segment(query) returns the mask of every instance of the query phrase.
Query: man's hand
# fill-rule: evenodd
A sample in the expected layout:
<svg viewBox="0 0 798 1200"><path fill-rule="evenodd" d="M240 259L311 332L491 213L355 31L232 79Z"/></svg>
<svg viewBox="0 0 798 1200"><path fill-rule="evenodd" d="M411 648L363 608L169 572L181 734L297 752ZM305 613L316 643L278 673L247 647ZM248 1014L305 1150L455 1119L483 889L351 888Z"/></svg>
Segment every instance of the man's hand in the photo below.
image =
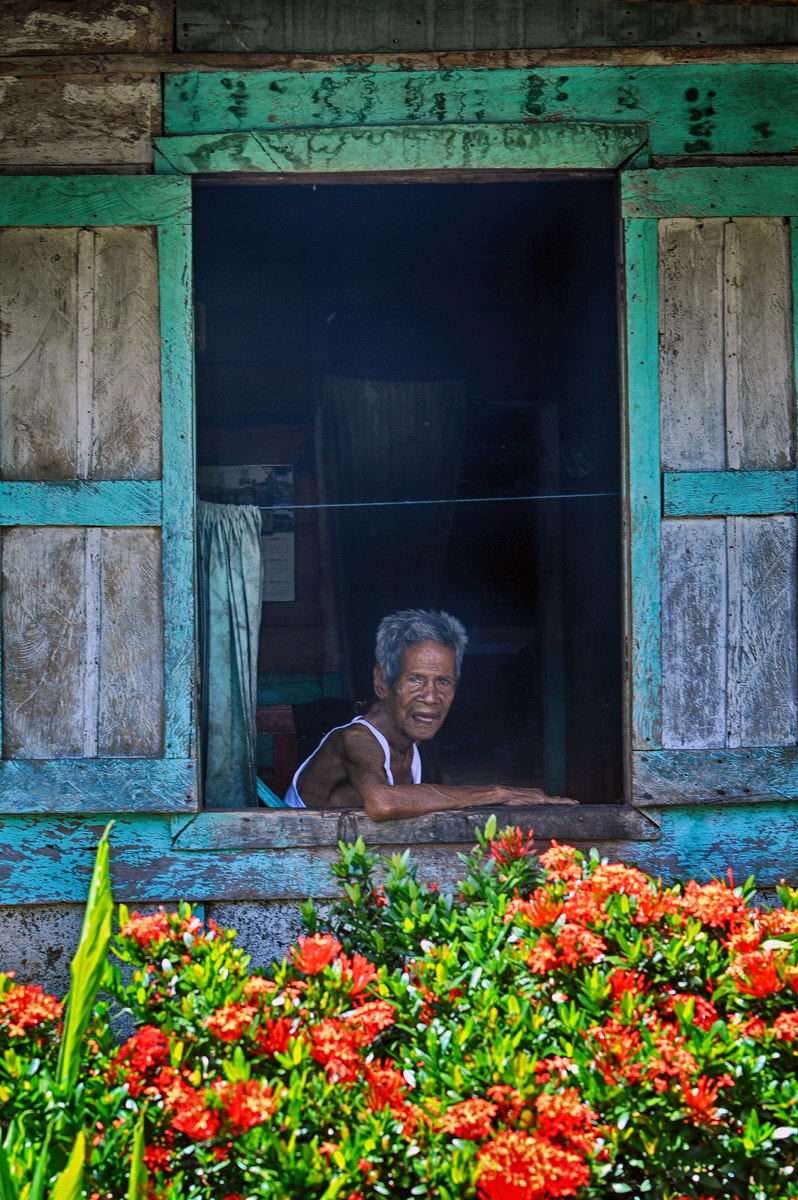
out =
<svg viewBox="0 0 798 1200"><path fill-rule="evenodd" d="M575 805L579 802L567 797L555 796L548 795L540 789L515 789L503 788L502 792L509 793L506 799L497 801L505 807L527 807L552 804L563 805Z"/></svg>

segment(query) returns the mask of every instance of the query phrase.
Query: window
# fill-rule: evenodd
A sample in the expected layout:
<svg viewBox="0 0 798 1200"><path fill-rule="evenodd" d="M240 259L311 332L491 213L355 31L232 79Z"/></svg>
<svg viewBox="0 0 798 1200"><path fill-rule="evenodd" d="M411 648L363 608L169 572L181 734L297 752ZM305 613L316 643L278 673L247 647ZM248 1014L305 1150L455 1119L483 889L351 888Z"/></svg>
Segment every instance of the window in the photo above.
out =
<svg viewBox="0 0 798 1200"><path fill-rule="evenodd" d="M614 182L608 178L535 182L254 186L205 183L195 185L196 299L201 316L197 368L199 495L221 465L277 467L296 507L290 520L265 512L267 542L279 560L267 596L279 596L287 571L290 598L264 600L259 663L260 774L279 793L328 728L352 717L354 702L369 700L375 624L390 610L412 606L446 608L466 622L470 637L460 693L445 727L430 749L424 777L452 783L490 781L541 787L591 803L616 801L622 796L618 372L616 330Z"/></svg>

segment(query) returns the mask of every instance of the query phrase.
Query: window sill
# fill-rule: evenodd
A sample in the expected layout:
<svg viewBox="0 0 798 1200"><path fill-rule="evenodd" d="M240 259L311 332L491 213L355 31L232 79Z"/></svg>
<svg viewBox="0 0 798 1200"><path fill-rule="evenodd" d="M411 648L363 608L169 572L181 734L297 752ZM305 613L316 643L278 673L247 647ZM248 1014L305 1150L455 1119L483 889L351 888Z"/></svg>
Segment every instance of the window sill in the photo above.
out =
<svg viewBox="0 0 798 1200"><path fill-rule="evenodd" d="M475 829L483 827L493 811L500 829L515 824L524 832L533 829L537 839L595 844L609 842L652 842L661 836L657 825L643 813L625 805L541 806L530 809L515 808L479 809L434 813L410 819L376 823L356 809L337 812L295 811L206 811L190 817L176 817L171 820L172 849L181 852L269 850L311 847L336 847L339 841L353 842L360 836L367 845L384 847L475 843Z"/></svg>

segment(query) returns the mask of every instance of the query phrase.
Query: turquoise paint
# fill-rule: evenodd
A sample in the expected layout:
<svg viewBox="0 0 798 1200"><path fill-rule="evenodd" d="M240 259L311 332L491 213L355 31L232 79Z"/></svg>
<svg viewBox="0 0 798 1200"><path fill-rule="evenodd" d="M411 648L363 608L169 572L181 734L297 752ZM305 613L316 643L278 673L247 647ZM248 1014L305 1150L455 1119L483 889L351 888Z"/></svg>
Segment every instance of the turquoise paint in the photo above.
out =
<svg viewBox="0 0 798 1200"><path fill-rule="evenodd" d="M798 798L798 761L794 746L733 749L718 748L710 749L639 751L632 753L633 788L636 801L642 805L675 805L732 802L750 803L765 800L793 801Z"/></svg>
<svg viewBox="0 0 798 1200"><path fill-rule="evenodd" d="M623 178L621 199L623 216L627 218L703 217L724 216L794 216L798 210L798 174L795 167L758 166L754 167L697 167L686 169L671 168L627 173Z"/></svg>
<svg viewBox="0 0 798 1200"><path fill-rule="evenodd" d="M184 811L197 808L197 775L193 741L194 635L194 476L193 349L191 317L191 181L134 177L60 177L8 178L0 180L0 223L27 225L158 225L161 333L162 481L70 481L63 483L5 483L0 485L0 524L39 524L162 525L164 609L165 739L164 760L127 759L50 761L0 761L0 811Z"/></svg>
<svg viewBox="0 0 798 1200"><path fill-rule="evenodd" d="M134 759L110 759L25 760L5 759L0 761L0 813L106 813L118 809L131 812L190 812L195 810L197 797L196 763L192 760Z"/></svg>
<svg viewBox="0 0 798 1200"><path fill-rule="evenodd" d="M557 169L616 169L636 154L647 139L645 124L605 124L571 121L504 124L372 125L227 134L167 137L156 140L159 152L156 169L192 173L236 172L273 173L361 172L429 170L444 165L448 170Z"/></svg>
<svg viewBox="0 0 798 1200"><path fill-rule="evenodd" d="M319 699L323 696L322 683L318 675L307 673L286 674L274 672L259 677L257 687L257 706L263 706L308 703Z"/></svg>
<svg viewBox="0 0 798 1200"><path fill-rule="evenodd" d="M176 179L172 180L138 176L81 175L57 177L36 176L24 177L7 177L0 180L0 224L27 226L141 225L156 224L185 216L190 212L191 194L189 181Z"/></svg>
<svg viewBox="0 0 798 1200"><path fill-rule="evenodd" d="M196 675L195 514L194 388L191 224L186 219L158 227L158 241L161 296L162 347L163 504L164 518L162 546L163 555L165 654L165 725L164 752L166 759L194 758L194 696Z"/></svg>
<svg viewBox="0 0 798 1200"><path fill-rule="evenodd" d="M303 899L309 894L325 897L336 893L327 868L337 855L337 823L314 845L224 850L199 848L181 851L174 842L172 823L164 815L119 813L111 837L111 873L115 899L138 905L181 898L197 901L244 899ZM656 839L597 842L600 849L616 860L635 861L654 875L706 878L722 876L730 866L739 881L754 871L760 886L774 886L782 877L798 882L798 806L770 802L750 805L723 804L676 807L653 811L660 824ZM0 818L0 904L41 904L85 901L97 843L106 818L11 816ZM452 846L449 858L425 872L427 877L456 877L461 865ZM585 848L596 842L589 836L578 843ZM465 839L455 848L466 849Z"/></svg>
<svg viewBox="0 0 798 1200"><path fill-rule="evenodd" d="M758 516L796 513L796 471L734 471L663 473L663 516L668 517L704 517L718 515Z"/></svg>
<svg viewBox="0 0 798 1200"><path fill-rule="evenodd" d="M161 481L137 480L109 481L73 481L51 482L0 482L0 525L42 525L149 526L161 524Z"/></svg>
<svg viewBox="0 0 798 1200"><path fill-rule="evenodd" d="M344 66L327 72L264 71L191 73L167 78L164 93L164 132L185 135L325 126L553 121L642 122L650 126L651 152L660 155L787 153L796 151L795 112L798 108L798 73L792 64L687 64L654 67L590 66L412 71L374 66L356 71Z"/></svg>
<svg viewBox="0 0 798 1200"><path fill-rule="evenodd" d="M628 577L631 646L627 650L631 675L632 748L653 748L661 744L662 711L661 686L660 487L660 456L657 262L657 231L655 222L631 220L625 223L626 318L625 347L627 370L627 439L625 472L628 491L627 511L629 556Z"/></svg>

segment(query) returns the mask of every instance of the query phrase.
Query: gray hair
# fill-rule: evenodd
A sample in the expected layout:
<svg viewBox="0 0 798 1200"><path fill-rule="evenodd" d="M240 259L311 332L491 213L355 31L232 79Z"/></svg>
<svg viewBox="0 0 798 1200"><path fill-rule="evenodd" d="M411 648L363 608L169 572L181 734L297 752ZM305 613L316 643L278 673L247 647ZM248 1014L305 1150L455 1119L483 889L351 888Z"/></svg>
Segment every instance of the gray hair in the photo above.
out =
<svg viewBox="0 0 798 1200"><path fill-rule="evenodd" d="M463 656L468 640L464 626L458 619L443 611L437 612L418 609L409 609L396 612L386 617L381 621L377 631L375 657L377 665L381 668L386 684L391 687L399 675L401 655L410 646L429 641L455 650L456 678L460 678Z"/></svg>

